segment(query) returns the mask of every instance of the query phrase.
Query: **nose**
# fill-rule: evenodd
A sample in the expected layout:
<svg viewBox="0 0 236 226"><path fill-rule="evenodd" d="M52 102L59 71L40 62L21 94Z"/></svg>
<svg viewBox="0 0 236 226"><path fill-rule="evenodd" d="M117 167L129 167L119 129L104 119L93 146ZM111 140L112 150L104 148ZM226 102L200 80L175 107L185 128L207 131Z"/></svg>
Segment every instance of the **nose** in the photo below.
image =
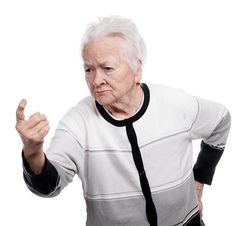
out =
<svg viewBox="0 0 236 226"><path fill-rule="evenodd" d="M97 69L95 73L94 82L93 80L93 85L96 87L102 86L102 85L106 84L105 76L103 71L98 69Z"/></svg>

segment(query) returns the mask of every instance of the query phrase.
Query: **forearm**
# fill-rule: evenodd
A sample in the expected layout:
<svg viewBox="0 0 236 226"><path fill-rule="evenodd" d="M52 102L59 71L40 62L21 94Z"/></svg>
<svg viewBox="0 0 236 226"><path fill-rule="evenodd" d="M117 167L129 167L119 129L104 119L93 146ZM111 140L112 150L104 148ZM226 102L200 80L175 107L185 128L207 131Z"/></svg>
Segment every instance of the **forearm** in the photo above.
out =
<svg viewBox="0 0 236 226"><path fill-rule="evenodd" d="M41 150L35 151L30 149L29 147L25 146L23 148L23 152L24 158L28 164L31 170L35 175L39 175L41 172L45 164L45 156L42 148L39 149Z"/></svg>
<svg viewBox="0 0 236 226"><path fill-rule="evenodd" d="M224 149L215 148L207 144L202 141L201 146L201 150L198 156L197 161L195 164L193 169L194 173L195 180L201 183L208 184L209 186L212 182L212 181L215 171L215 169L223 153L223 151Z"/></svg>
<svg viewBox="0 0 236 226"><path fill-rule="evenodd" d="M45 196L51 196L52 193L57 189L60 179L60 177L56 169L43 153L44 157L44 164L42 168L40 173L36 175L31 169L30 165L29 165L24 156L24 153L22 153L23 163L23 171L24 179L27 185L32 192L38 195Z"/></svg>

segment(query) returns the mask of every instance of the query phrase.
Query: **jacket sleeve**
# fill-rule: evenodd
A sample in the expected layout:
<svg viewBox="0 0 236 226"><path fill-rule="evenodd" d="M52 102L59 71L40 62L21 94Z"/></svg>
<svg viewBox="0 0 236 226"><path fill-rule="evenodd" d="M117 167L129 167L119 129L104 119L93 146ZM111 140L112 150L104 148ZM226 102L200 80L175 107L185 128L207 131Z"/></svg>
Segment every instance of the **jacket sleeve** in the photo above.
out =
<svg viewBox="0 0 236 226"><path fill-rule="evenodd" d="M226 143L227 138L229 133L231 123L231 119L229 111L222 105L218 103L212 101L206 100L200 98L196 98L197 111L196 116L191 128L191 139L202 139L201 145L201 149L199 153L198 157L193 169L195 178L199 182L211 185L215 170L215 169L223 153Z"/></svg>
<svg viewBox="0 0 236 226"><path fill-rule="evenodd" d="M54 135L46 151L46 160L45 165L41 174L39 175L33 175L26 161L23 159L24 178L27 185L31 191L37 195L47 197L52 197L57 195L72 181L75 174L83 175L84 171L84 151L83 153L84 148L81 144L85 133L84 130L83 121L80 116L76 112L73 107L60 121Z"/></svg>
<svg viewBox="0 0 236 226"><path fill-rule="evenodd" d="M83 157L81 153L81 147L74 137L66 131L58 127L46 152L45 157L45 165L40 175L34 175L30 169L23 155L23 172L25 181L28 187L31 191L37 195L45 197L52 197L57 195L72 181L75 174L79 174L78 170L82 169L83 165L81 160Z"/></svg>
<svg viewBox="0 0 236 226"><path fill-rule="evenodd" d="M45 163L42 171L39 175L35 175L31 170L27 162L24 157L23 152L22 151L23 167L23 176L26 184L31 191L36 194L40 196L49 196L54 193L59 183L60 179L59 175L56 169L52 164L47 158L45 155Z"/></svg>

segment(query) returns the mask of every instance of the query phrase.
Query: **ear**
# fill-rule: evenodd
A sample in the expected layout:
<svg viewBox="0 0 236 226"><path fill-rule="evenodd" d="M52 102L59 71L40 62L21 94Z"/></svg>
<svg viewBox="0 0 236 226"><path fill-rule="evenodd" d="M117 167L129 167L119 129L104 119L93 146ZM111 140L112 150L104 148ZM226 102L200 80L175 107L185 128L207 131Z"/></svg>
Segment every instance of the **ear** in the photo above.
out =
<svg viewBox="0 0 236 226"><path fill-rule="evenodd" d="M139 84L142 76L142 62L139 58L137 61L137 67L135 75L135 79L136 85L138 82Z"/></svg>

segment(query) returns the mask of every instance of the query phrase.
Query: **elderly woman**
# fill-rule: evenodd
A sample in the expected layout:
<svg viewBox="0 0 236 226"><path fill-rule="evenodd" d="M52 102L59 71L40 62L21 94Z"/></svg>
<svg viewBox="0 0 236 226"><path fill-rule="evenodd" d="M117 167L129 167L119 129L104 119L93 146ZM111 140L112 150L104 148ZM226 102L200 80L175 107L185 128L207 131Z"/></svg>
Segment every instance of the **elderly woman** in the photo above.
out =
<svg viewBox="0 0 236 226"><path fill-rule="evenodd" d="M216 166L223 152L230 126L230 115L227 109L220 104L188 95L180 90L159 85L148 85L141 83L142 69L146 52L144 42L140 36L136 27L130 20L117 17L101 18L96 24L91 24L85 33L82 43L82 56L84 63L85 76L91 95L70 109L60 121L46 154L42 151L43 141L49 129L48 122L45 116L39 113L34 114L28 120L23 116L27 100L22 100L18 107L16 128L23 140L23 151L24 179L30 190L36 194L46 197L51 197L60 193L63 188L71 182L76 173L82 181L87 208L87 226L146 226L201 225L201 198L204 184L211 184ZM201 149L196 163L193 168L192 157L192 139L202 139Z"/></svg>

